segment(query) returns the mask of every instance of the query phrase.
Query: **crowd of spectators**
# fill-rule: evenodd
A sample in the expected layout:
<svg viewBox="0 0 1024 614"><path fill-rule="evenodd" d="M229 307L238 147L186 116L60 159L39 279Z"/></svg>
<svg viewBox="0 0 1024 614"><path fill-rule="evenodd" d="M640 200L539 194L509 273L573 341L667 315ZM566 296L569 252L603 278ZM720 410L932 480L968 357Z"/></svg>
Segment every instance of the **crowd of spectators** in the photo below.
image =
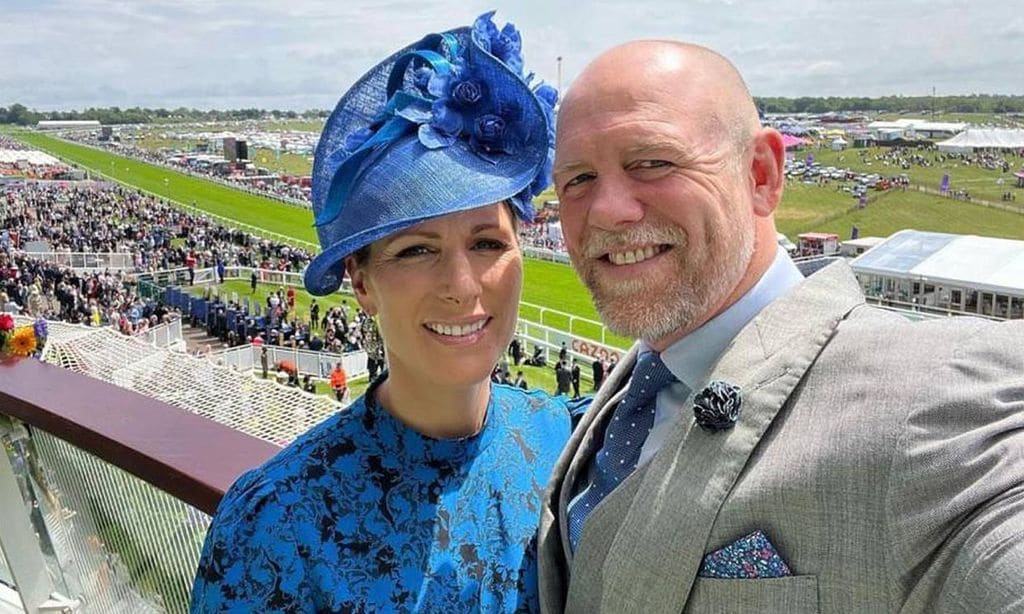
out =
<svg viewBox="0 0 1024 614"><path fill-rule="evenodd" d="M30 182L15 186L7 186L0 195L0 228L7 230L0 242L18 245L36 241L46 241L51 252L131 253L136 271L150 271L189 267L199 268L234 265L297 272L302 270L312 257L308 252L224 226L205 216L186 212L163 201L120 186L94 183Z"/></svg>
<svg viewBox="0 0 1024 614"><path fill-rule="evenodd" d="M123 271L83 273L6 250L0 253L0 310L9 313L94 326L113 326L126 335L140 334L152 327L169 321L180 314L159 302L144 300L136 294L134 285Z"/></svg>

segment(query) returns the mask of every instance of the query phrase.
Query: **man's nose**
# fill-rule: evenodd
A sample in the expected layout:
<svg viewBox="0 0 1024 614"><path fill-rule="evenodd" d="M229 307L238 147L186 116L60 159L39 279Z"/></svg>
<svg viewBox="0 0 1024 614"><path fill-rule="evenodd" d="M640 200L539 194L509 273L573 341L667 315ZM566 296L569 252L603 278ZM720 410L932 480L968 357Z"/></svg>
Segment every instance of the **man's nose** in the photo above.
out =
<svg viewBox="0 0 1024 614"><path fill-rule="evenodd" d="M638 222L644 217L644 206L636 197L630 188L629 181L622 177L605 175L597 181L588 215L588 225L606 230L618 230L625 226Z"/></svg>

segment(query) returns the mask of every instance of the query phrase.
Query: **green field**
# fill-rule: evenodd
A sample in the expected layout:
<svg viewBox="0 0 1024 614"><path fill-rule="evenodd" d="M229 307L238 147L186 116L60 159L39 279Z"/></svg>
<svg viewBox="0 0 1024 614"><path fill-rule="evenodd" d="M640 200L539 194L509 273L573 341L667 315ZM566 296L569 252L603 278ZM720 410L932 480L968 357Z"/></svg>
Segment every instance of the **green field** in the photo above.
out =
<svg viewBox="0 0 1024 614"><path fill-rule="evenodd" d="M912 152L919 153L932 164L926 167L912 165L910 169L905 169L875 157L886 152L887 148L877 147L840 151L812 148L795 152L796 159L801 160L808 154L813 154L816 162L824 166L832 166L857 172L874 173L884 177L906 173L913 184L923 186L937 191L943 176L947 173L950 177L950 190L966 189L971 193L972 198L999 202L1003 193L1016 190L1018 196L1017 205L1024 208L1024 190L1014 189L1015 182L1012 173L1024 166L1024 158L1010 154L1002 154L1010 166L1010 172L1004 173L999 170L989 170L954 159L938 160L940 154L934 151ZM998 183L1001 178L1002 186Z"/></svg>

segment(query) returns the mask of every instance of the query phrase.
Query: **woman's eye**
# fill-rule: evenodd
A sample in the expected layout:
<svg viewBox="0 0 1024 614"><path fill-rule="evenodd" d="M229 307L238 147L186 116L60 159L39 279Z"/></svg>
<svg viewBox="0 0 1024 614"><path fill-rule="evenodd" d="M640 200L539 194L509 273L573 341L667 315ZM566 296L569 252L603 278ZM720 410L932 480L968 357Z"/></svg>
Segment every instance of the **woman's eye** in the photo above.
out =
<svg viewBox="0 0 1024 614"><path fill-rule="evenodd" d="M508 246L505 242L495 239L481 239L474 244L474 248L480 250L501 250L506 248Z"/></svg>
<svg viewBox="0 0 1024 614"><path fill-rule="evenodd" d="M419 245L415 245L404 248L395 254L395 258L409 258L427 254L431 251L425 246Z"/></svg>

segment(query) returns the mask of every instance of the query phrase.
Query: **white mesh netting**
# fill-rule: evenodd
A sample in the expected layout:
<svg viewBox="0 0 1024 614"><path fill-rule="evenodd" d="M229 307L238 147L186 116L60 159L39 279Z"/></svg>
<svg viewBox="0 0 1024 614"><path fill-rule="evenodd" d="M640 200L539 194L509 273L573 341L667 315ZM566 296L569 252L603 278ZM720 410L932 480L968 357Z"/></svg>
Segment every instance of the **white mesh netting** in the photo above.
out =
<svg viewBox="0 0 1024 614"><path fill-rule="evenodd" d="M124 336L110 328L92 328L60 322L48 322L49 333L43 355L45 361L140 393L196 414L204 416L235 429L280 446L285 445L297 436L341 409L341 405L325 396L313 394L241 373L208 360L153 347L137 339ZM32 322L26 318L17 318L19 325Z"/></svg>

